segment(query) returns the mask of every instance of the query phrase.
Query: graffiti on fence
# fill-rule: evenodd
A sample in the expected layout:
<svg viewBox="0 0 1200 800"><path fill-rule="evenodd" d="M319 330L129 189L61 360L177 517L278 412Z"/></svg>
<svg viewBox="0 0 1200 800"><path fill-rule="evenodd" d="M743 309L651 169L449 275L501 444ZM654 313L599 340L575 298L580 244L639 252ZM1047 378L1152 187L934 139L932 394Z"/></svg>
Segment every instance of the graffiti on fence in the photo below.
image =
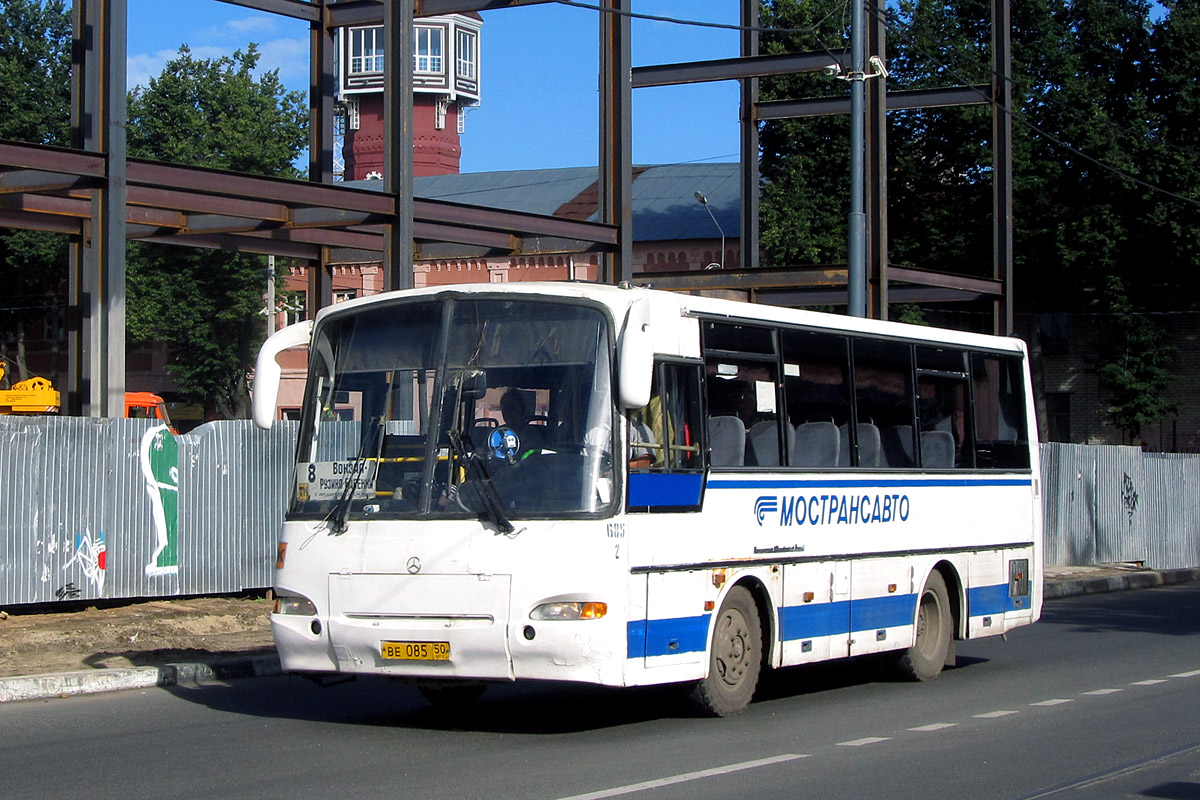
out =
<svg viewBox="0 0 1200 800"><path fill-rule="evenodd" d="M1122 504L1126 512L1129 523L1132 524L1133 516L1137 508L1139 497L1131 477L1126 472L1124 475L1121 499Z"/></svg>
<svg viewBox="0 0 1200 800"><path fill-rule="evenodd" d="M94 536L86 531L75 534L75 552L71 559L63 566L64 570L77 565L98 594L102 596L106 571L106 550L105 535L103 531L98 531Z"/></svg>
<svg viewBox="0 0 1200 800"><path fill-rule="evenodd" d="M146 576L174 575L178 573L178 447L176 439L166 425L151 427L142 437L140 449L141 470L151 502L156 537L155 550L145 569Z"/></svg>

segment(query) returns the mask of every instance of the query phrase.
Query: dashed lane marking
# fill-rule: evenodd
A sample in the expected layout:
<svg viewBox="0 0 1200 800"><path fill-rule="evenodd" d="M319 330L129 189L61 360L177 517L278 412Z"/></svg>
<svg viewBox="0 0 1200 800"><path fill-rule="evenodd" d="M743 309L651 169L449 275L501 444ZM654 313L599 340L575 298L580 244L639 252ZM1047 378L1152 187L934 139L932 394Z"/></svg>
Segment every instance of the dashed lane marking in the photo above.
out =
<svg viewBox="0 0 1200 800"><path fill-rule="evenodd" d="M561 800L598 800L701 779L707 778L810 757L806 754L785 754L777 756L738 763L720 767L703 770L617 787L561 798Z"/></svg>
<svg viewBox="0 0 1200 800"><path fill-rule="evenodd" d="M990 719L1002 717L1019 713L1017 711L1009 710L999 710L995 711L972 715L976 718L985 719Z"/></svg>
<svg viewBox="0 0 1200 800"><path fill-rule="evenodd" d="M1169 678L1183 678L1194 677L1200 675L1200 670L1194 670L1170 675Z"/></svg>
<svg viewBox="0 0 1200 800"><path fill-rule="evenodd" d="M1056 698L1037 702L1030 703L1031 706L1040 706L1044 707L1049 706L1054 706L1073 702L1069 699Z"/></svg>
<svg viewBox="0 0 1200 800"><path fill-rule="evenodd" d="M917 732L933 732L957 726L957 723L934 723L926 725L907 729L910 731Z"/></svg>
<svg viewBox="0 0 1200 800"><path fill-rule="evenodd" d="M1131 683L1130 685L1137 686L1146 686L1164 683L1168 682L1167 679L1149 679Z"/></svg>
<svg viewBox="0 0 1200 800"><path fill-rule="evenodd" d="M868 745L890 740L891 737L867 737L859 739L838 743L838 746L856 747Z"/></svg>
<svg viewBox="0 0 1200 800"><path fill-rule="evenodd" d="M1105 689L1100 689L1083 692L1082 695L1099 696L1113 694L1124 690L1120 688L1103 688Z"/></svg>

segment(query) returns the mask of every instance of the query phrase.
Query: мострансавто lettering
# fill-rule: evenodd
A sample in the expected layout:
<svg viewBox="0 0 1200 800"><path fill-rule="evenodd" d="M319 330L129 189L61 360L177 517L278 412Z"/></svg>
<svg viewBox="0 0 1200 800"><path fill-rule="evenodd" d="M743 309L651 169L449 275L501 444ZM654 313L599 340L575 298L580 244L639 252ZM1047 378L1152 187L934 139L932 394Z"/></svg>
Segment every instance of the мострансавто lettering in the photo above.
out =
<svg viewBox="0 0 1200 800"><path fill-rule="evenodd" d="M910 501L908 495L898 494L821 494L823 495L771 496L759 497L755 504L756 516L762 525L770 514L777 511L779 526L858 524L882 524L907 521L910 514Z"/></svg>

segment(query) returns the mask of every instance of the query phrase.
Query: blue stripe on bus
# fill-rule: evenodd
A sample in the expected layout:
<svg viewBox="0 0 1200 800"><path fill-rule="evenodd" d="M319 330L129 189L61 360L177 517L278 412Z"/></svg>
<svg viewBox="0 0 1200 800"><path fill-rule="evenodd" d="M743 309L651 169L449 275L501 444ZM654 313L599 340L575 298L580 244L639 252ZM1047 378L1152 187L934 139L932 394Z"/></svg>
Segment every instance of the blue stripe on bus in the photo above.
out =
<svg viewBox="0 0 1200 800"><path fill-rule="evenodd" d="M968 591L968 612L970 616L981 616L1029 609L1031 605L1029 596L1013 597L1009 595L1009 588L1007 584L1000 584L991 586L975 587ZM1019 606L1016 601L1021 601Z"/></svg>
<svg viewBox="0 0 1200 800"><path fill-rule="evenodd" d="M781 638L785 640L808 639L847 633L849 628L850 603L846 601L781 607L779 611L781 622Z"/></svg>
<svg viewBox="0 0 1200 800"><path fill-rule="evenodd" d="M695 506L699 504L703 486L703 475L699 473L630 473L629 478L628 506L633 508L654 506L677 507Z"/></svg>
<svg viewBox="0 0 1200 800"><path fill-rule="evenodd" d="M642 620L628 621L627 626L627 654L629 658L671 655L705 651L707 644L710 615L704 614L699 616L683 618Z"/></svg>
<svg viewBox="0 0 1200 800"><path fill-rule="evenodd" d="M834 478L802 479L789 480L785 479L727 479L711 478L707 484L710 489L778 489L811 488L892 488L931 487L987 487L1032 486L1032 480L1028 478L990 478L882 479L854 478L838 479Z"/></svg>
<svg viewBox="0 0 1200 800"><path fill-rule="evenodd" d="M889 596L837 602L781 607L782 640L808 639L849 633L852 625L854 630L871 630L912 625L915 617L916 595L889 595Z"/></svg>
<svg viewBox="0 0 1200 800"><path fill-rule="evenodd" d="M860 631L909 626L914 623L918 595L906 594L824 603L779 607L782 640L787 641L849 634L851 630ZM643 620L632 620L627 623L627 658L638 658L700 652L706 649L711 615L706 614L693 617ZM1007 583L973 588L968 592L969 614L975 616L1022 610L1029 608L1029 597L1013 598L1009 596Z"/></svg>

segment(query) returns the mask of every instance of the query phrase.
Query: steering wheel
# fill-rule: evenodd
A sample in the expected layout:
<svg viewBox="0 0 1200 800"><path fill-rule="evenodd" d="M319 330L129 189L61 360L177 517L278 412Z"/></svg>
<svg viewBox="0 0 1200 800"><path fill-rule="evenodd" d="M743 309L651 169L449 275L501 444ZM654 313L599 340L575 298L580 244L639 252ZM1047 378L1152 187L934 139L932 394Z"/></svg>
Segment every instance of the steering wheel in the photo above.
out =
<svg viewBox="0 0 1200 800"><path fill-rule="evenodd" d="M487 441L487 457L493 459L502 459L511 463L515 460L517 454L520 450L520 439L512 427L500 426L489 433Z"/></svg>

